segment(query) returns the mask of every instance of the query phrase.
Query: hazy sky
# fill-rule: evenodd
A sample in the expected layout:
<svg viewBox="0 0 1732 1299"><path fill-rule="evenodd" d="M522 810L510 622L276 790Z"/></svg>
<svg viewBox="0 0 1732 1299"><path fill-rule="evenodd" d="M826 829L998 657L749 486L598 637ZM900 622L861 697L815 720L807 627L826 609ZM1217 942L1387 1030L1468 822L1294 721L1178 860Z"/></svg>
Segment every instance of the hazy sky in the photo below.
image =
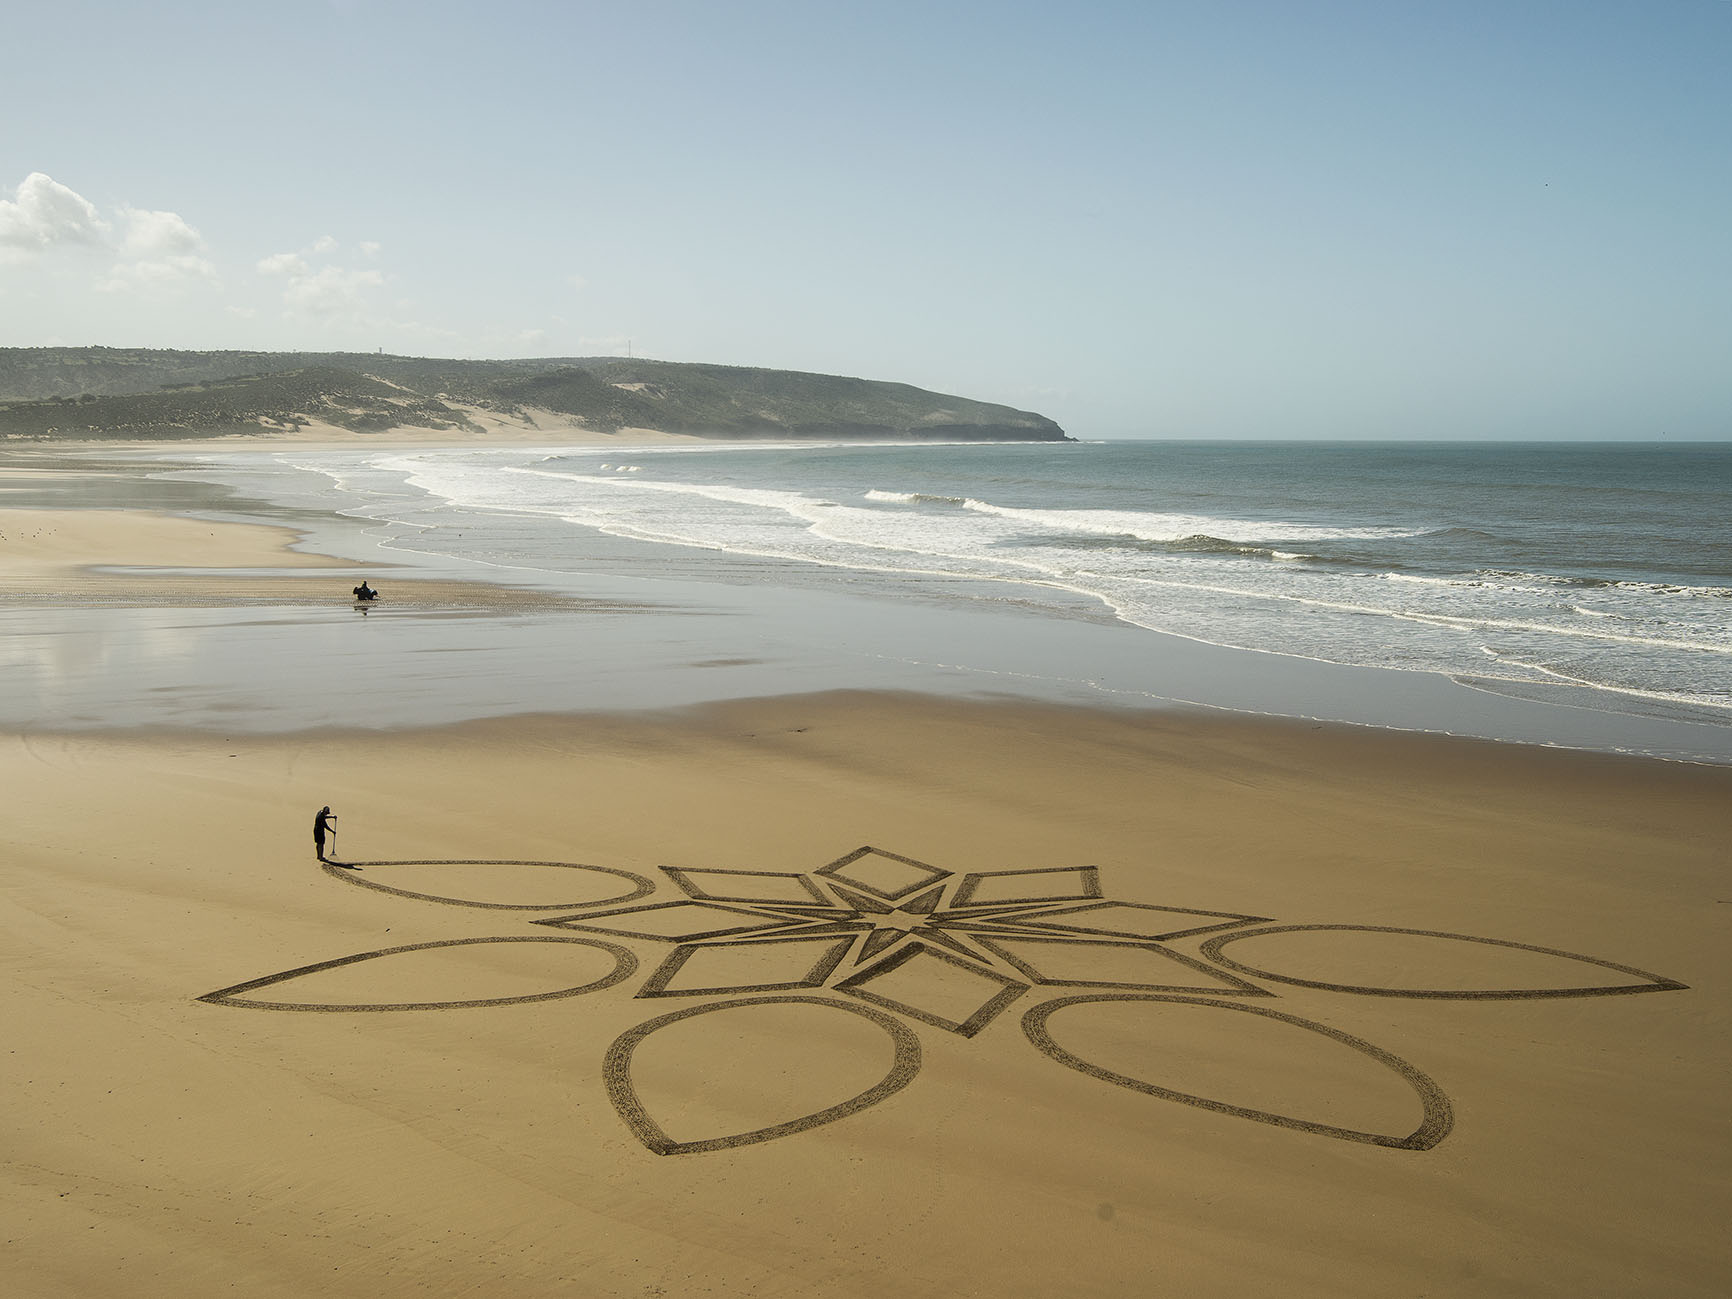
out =
<svg viewBox="0 0 1732 1299"><path fill-rule="evenodd" d="M1732 7L1728 0L1204 0L1045 4L700 0L137 2L10 4L0 88L0 344L367 350L472 356L637 354L890 378L1043 411L1080 436L1732 438Z"/></svg>

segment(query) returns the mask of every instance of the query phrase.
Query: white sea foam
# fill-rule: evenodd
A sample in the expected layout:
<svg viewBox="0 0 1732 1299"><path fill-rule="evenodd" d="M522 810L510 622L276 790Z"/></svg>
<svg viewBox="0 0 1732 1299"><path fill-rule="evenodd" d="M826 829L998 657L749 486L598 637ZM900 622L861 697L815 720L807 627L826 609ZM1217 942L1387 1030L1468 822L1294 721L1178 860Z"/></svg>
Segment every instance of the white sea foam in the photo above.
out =
<svg viewBox="0 0 1732 1299"><path fill-rule="evenodd" d="M1130 624L1215 643L1333 661L1485 675L1482 644L1495 641L1497 675L1518 683L1557 679L1558 663L1588 656L1595 669L1572 674L1600 689L1645 691L1681 701L1710 698L1732 644L1732 629L1707 597L1732 593L1718 585L1549 577L1540 569L1464 565L1460 572L1440 568L1432 557L1451 546L1470 554L1487 544L1474 529L1398 526L1348 517L1263 520L1228 512L1074 507L1081 492L1050 491L1066 508L1000 505L1001 492L955 491L967 473L931 473L899 459L909 448L886 449L912 490L897 490L894 479L858 480L876 464L857 447L839 448L849 460L835 475L782 473L789 453L729 457L706 446L702 457L658 454L636 466L567 451L540 462L526 453L425 452L375 457L363 468L336 466L346 490L383 492L381 474L456 511L508 511L575 525L633 541L682 545L770 562L850 569L889 585L912 573L1064 590L1092 597ZM410 520L414 511L381 505L381 517ZM959 464L927 449L918 458L941 467ZM1022 479L1018 495L1039 494L1040 481ZM1304 551L1259 543L1304 541ZM1097 499L1125 496L1093 487Z"/></svg>
<svg viewBox="0 0 1732 1299"><path fill-rule="evenodd" d="M1595 680L1582 674L1567 672L1544 663L1524 661L1488 650L1489 655L1507 667L1516 667L1572 686L1611 690L1621 694L1668 703L1686 703L1694 706L1732 711L1732 699L1727 692L1673 691L1653 690Z"/></svg>
<svg viewBox="0 0 1732 1299"><path fill-rule="evenodd" d="M1129 537L1152 542L1177 542L1197 538L1245 542L1284 540L1383 539L1421 535L1419 530L1390 527L1343 527L1172 513L1079 509L1056 510L1007 506L975 498L870 489L863 496L869 501L902 504L950 505L1016 522L1024 527L1062 533ZM1290 559L1313 557L1281 552L1276 557Z"/></svg>
<svg viewBox="0 0 1732 1299"><path fill-rule="evenodd" d="M1034 509L1005 506L965 497L964 509L1011 520L1026 526L1060 532L1129 536L1153 542L1169 542L1202 536L1244 542L1349 539L1387 539L1419 535L1417 530L1385 527L1341 527L1181 514L1084 509Z"/></svg>
<svg viewBox="0 0 1732 1299"><path fill-rule="evenodd" d="M914 492L891 492L878 489L870 489L864 493L864 499L877 502L908 504L930 503L960 506L966 503L965 498Z"/></svg>
<svg viewBox="0 0 1732 1299"><path fill-rule="evenodd" d="M1732 598L1732 587L1713 585L1699 585L1608 579L1516 571L1490 570L1493 576L1547 584L1558 586L1624 590L1664 596L1679 596L1691 598Z"/></svg>

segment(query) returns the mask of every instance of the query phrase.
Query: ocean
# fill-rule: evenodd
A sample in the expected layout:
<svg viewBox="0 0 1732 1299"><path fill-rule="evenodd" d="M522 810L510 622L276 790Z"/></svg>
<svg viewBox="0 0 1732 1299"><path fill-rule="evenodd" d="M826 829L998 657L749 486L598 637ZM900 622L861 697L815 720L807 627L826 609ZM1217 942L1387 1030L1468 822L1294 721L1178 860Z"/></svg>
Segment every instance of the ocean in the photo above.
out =
<svg viewBox="0 0 1732 1299"><path fill-rule="evenodd" d="M1018 602L1239 649L1440 674L1527 696L1573 698L1595 691L1694 718L1732 710L1732 445L1370 444L1118 442L1066 444L904 445L656 445L593 450L491 449L279 453L280 467L340 488L344 512L389 529L388 547L548 575L593 570L773 585L843 584L855 592L892 594L939 580L960 597Z"/></svg>

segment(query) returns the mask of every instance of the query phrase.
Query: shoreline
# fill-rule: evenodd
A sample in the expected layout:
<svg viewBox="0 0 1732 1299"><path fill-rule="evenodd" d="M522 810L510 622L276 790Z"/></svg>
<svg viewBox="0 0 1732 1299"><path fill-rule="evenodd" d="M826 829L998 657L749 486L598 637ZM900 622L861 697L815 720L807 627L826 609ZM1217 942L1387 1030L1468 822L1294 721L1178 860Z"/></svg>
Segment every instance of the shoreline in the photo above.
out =
<svg viewBox="0 0 1732 1299"><path fill-rule="evenodd" d="M516 570L406 550L389 526L320 508L248 498L238 486L217 486L196 463L197 446L11 467L0 480L0 535L9 516L97 529L76 557L0 551L0 621L37 684L0 701L0 728L57 728L56 716L73 715L79 729L102 725L297 731L335 725L399 728L536 712L615 712L854 689L1040 700L1088 707L1175 708L1644 756L1689 763L1732 764L1732 728L1684 719L1640 699L1538 697L1508 682L1359 666L1230 647L1138 628L1101 614L1031 609L988 588L912 580L896 601L847 589L840 570L796 574L784 589L746 581L668 579L637 557L611 572L607 558L564 572ZM343 592L367 573L386 583L386 599L362 611L391 631L360 641L341 630L356 611ZM98 644L139 661L147 691L78 666ZM169 634L193 657L172 677L156 649ZM511 618L509 637L486 633L488 615ZM323 702L332 696L358 702L337 714ZM180 529L184 544L164 550L163 534ZM223 618L223 608L255 610L246 621ZM465 666L456 674L433 666L440 657ZM571 620L625 611L636 617ZM327 593L316 570L333 572Z"/></svg>

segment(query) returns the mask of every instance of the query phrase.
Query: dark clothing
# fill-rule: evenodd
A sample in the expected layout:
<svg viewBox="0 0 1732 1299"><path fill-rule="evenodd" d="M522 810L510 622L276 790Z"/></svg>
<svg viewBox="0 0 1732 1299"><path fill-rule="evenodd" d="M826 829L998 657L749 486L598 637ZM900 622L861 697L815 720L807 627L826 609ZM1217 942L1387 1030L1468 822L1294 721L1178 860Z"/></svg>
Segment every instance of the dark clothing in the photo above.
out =
<svg viewBox="0 0 1732 1299"><path fill-rule="evenodd" d="M327 832L330 828L328 822L335 819L325 808L316 814L313 827L313 836L318 856L322 858L324 854L324 849ZM334 834L334 830L329 831Z"/></svg>

